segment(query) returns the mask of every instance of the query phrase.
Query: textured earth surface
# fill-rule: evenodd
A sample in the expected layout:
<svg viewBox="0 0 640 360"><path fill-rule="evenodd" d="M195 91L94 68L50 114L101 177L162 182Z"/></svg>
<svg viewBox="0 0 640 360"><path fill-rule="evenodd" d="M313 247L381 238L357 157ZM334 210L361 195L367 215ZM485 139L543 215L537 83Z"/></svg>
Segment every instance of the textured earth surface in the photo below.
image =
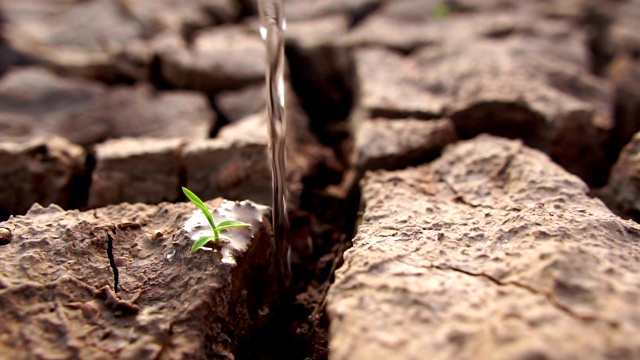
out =
<svg viewBox="0 0 640 360"><path fill-rule="evenodd" d="M402 170L370 173L363 188L364 213L351 249L344 254L345 264L338 272L328 298L328 310L331 321L330 359L420 359L427 355L434 359L515 359L636 358L640 356L640 341L637 335L640 325L639 225L613 215L600 200L589 198L585 183L560 168L539 152L528 148L521 143L488 136L482 136L450 146L440 158L428 165Z"/></svg>
<svg viewBox="0 0 640 360"><path fill-rule="evenodd" d="M191 241L182 229L183 223L195 212L195 205L188 203L149 205L117 205L85 212L63 210L55 205L45 208L34 206L26 216L18 216L0 224L4 232L0 262L0 303L3 309L0 319L0 341L3 357L14 359L42 358L47 359L77 358L88 359L185 359L232 358L236 356L251 356L251 334L268 316L268 310L276 301L274 289L264 284L273 283L269 208L248 202L241 203L227 202L218 199L207 204L211 207L252 225L250 229L233 230L230 236L247 238L251 246L238 250L236 267L221 262L214 251L190 253Z"/></svg>
<svg viewBox="0 0 640 360"><path fill-rule="evenodd" d="M624 147L617 162L612 169L607 186L601 190L600 194L610 207L625 216L640 222L640 133L637 133L632 139L632 141Z"/></svg>
<svg viewBox="0 0 640 360"><path fill-rule="evenodd" d="M193 138L205 138L215 125L216 115L209 107L206 97L201 94L187 91L158 92L147 86L130 87L126 86L108 87L96 82L78 79L65 78L39 67L28 67L15 70L0 79L0 123L2 127L0 139L10 141L23 141L38 137L56 135L67 138L71 142L82 145L91 145L111 138L145 136L164 138L176 137ZM176 117L182 121L176 122Z"/></svg>
<svg viewBox="0 0 640 360"><path fill-rule="evenodd" d="M0 213L5 217L13 213L24 213L36 202L61 204L59 206L70 207L77 206L75 193L79 185L79 179L84 171L86 154L83 148L56 136L47 139L43 137L21 142L0 142L0 178L4 187L0 197L3 206Z"/></svg>
<svg viewBox="0 0 640 360"><path fill-rule="evenodd" d="M197 292L178 295L179 304L167 292L152 306L126 292L131 272L122 270L122 288L114 296L105 263L105 230L88 231L88 226L134 223L143 217L146 225L114 230L125 243L125 254L113 260L125 269L150 264L136 255L163 250L168 243L137 241L163 226L163 235L172 233L182 215L166 218L160 209L183 214L183 205L158 204L185 200L179 187L188 186L204 199L252 200L271 203L264 70L264 50L255 0L0 0L0 256L11 271L0 270L1 292L14 294L14 282L37 294L6 298L4 320L30 324L0 332L0 351L9 348L18 358L37 348L36 358L91 358L87 349L96 349L97 358L196 356L240 358L637 358L638 297L636 224L615 216L595 196L621 217L638 220L638 133L640 131L640 2L636 0L285 0L287 69L284 84L288 111L288 208L291 221L291 292L281 295L279 310L257 305L277 299L261 299L259 284L246 294L246 306L235 295L236 281L265 280L260 267L244 266L272 255L263 243L251 246L233 271L219 272L209 262L181 263L184 268L220 281L196 284ZM177 308L205 324L233 324L200 336L176 326L184 326ZM202 309L191 310L187 294L198 300L224 293L224 300L209 304L216 320L207 322ZM175 289L142 269L135 269L151 280L141 285L149 293ZM78 285L75 261L91 269L96 283ZM168 269L191 255L178 249L172 262L155 262L150 267ZM343 261L342 251L354 244L329 298L324 297ZM142 307L167 306L148 323ZM34 203L60 205L22 217ZM127 320L134 334L106 330ZM46 344L60 344L60 351L45 355ZM139 306L134 314L121 317L120 311ZM363 218L357 207L364 200ZM79 330L92 326L86 337ZM92 214L110 214L95 220Z"/></svg>

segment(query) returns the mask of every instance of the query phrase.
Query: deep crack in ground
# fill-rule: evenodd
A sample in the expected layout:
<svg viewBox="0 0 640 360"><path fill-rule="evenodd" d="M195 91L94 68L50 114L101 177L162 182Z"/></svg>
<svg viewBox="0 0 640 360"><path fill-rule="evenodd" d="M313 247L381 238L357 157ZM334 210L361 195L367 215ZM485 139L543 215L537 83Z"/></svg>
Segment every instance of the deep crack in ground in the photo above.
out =
<svg viewBox="0 0 640 360"><path fill-rule="evenodd" d="M119 274L118 269L116 265L113 253L113 240L114 240L111 234L107 230L107 253L110 265L111 268L113 272L114 284L114 290L117 294L118 290L119 278Z"/></svg>

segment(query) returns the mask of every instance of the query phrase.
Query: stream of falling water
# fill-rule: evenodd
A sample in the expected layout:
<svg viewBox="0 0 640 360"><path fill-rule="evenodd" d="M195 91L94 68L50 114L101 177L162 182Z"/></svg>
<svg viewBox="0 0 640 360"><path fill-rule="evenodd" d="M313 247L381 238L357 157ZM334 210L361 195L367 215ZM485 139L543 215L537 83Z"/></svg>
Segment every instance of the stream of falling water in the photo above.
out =
<svg viewBox="0 0 640 360"><path fill-rule="evenodd" d="M261 19L260 34L266 46L266 85L268 94L267 105L269 125L271 167L272 175L272 191L273 225L275 241L275 254L278 276L281 282L280 290L284 291L288 288L291 277L289 225L287 210L287 194L285 174L286 162L285 154L286 132L285 93L284 80L285 62L284 47L286 22L281 0L257 0Z"/></svg>

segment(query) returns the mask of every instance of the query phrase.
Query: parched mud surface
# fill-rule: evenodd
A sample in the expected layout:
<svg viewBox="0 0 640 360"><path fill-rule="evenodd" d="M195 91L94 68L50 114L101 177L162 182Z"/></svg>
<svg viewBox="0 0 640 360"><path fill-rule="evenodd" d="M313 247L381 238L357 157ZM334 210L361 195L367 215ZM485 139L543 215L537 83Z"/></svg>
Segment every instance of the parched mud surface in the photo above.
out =
<svg viewBox="0 0 640 360"><path fill-rule="evenodd" d="M16 286L35 295L7 301L6 324L29 323L35 331L11 325L0 343L17 357L58 358L63 357L96 358L177 358L181 355L276 359L384 357L404 358L531 357L569 358L598 353L604 358L637 358L636 323L621 318L613 305L631 313L637 286L631 267L637 248L633 224L622 221L589 196L600 196L617 215L639 220L637 134L640 129L640 7L637 1L371 0L285 0L287 39L288 182L293 276L291 287L280 299L260 299L262 269L248 264L269 260L271 235L240 257L238 267L220 274L213 254L191 254L179 247L171 263L155 255L140 259L135 255L164 251L169 240L150 241L155 227L166 236L174 231L181 214L168 218L157 211L186 212L180 187L185 185L205 199L271 201L264 81L264 49L259 35L256 3L249 0L70 0L0 0L0 183L0 217L0 243L2 294L13 294ZM540 217L539 226L553 226L560 209L531 207L525 194L583 208L566 226L550 231L503 236L524 211ZM566 180L533 190L518 186L510 160L497 165L498 148L513 148L535 159L537 177L555 174ZM410 252L411 265L377 264L378 250L372 244L386 239L390 253L419 245L433 246L437 258ZM480 244L529 244L530 236L547 239L496 268L486 269L487 259L469 250L481 246L490 260L498 257L501 249ZM423 244L431 229L416 227L372 230L382 220L405 225L418 216L432 227L449 219L446 232L460 235L458 240L437 236ZM107 249L108 229L92 231L97 225L111 227L115 252L122 240L122 281L116 294ZM409 309L395 292L404 287L436 302L428 311ZM523 141L515 144L492 136L465 143L470 158L451 160L456 144L484 133ZM593 229L610 246L603 250L577 241L584 229ZM459 288L470 288L504 311L472 301L450 306L452 298L470 298ZM152 273L144 265L152 259L155 268L170 267L180 272L180 282L164 284L161 271ZM451 210L477 215L484 223L471 232L468 223L450 220ZM556 355L517 340L528 337L542 344L564 339ZM352 239L355 244L330 298L325 297ZM399 325L432 338L381 336ZM508 198L510 206L482 219L482 206ZM488 155L488 175L472 169L475 153ZM607 343L582 339L582 328L609 335ZM208 326L206 335L174 330L199 321ZM198 306L174 295L225 300ZM164 293L152 305L132 289ZM237 297L238 281L255 285L254 291ZM555 262L535 251L562 248ZM392 311L386 321L371 322L371 312ZM34 203L60 205L47 211L38 208L21 218ZM80 265L90 268L95 283L85 283ZM365 294L381 290L384 297L374 305ZM491 335L472 330L488 324L499 330ZM541 310L533 318L519 310L525 306ZM142 223L140 228L113 229L113 225ZM425 207L406 212L403 206L425 202ZM196 294L175 290L186 281ZM164 306L172 309L153 312L153 322L145 310ZM428 275L442 280L434 284L417 280ZM111 331L127 323L134 333ZM76 335L84 325L92 329L86 337ZM280 304L265 312L263 300ZM492 351L477 348L491 339ZM440 196L423 189L442 188ZM131 315L115 312L138 307ZM578 263L586 274L570 270ZM608 278L623 273L620 283ZM413 179L424 172L435 177ZM103 211L108 222L94 217Z"/></svg>
<svg viewBox="0 0 640 360"><path fill-rule="evenodd" d="M253 225L250 229L233 230L228 236L247 239L251 246L237 250L230 256L237 257L237 266L221 261L213 251L189 254L191 243L182 225L194 212L195 206L187 203L151 205L117 205L84 212L63 210L55 206L44 208L35 205L26 216L17 216L1 224L8 234L0 256L2 263L0 298L3 309L1 320L3 356L13 359L43 358L122 359L195 359L255 357L255 333L268 322L269 310L278 306L277 289L268 286L274 281L269 208L251 203L224 202L219 199L208 203L210 207Z"/></svg>
<svg viewBox="0 0 640 360"><path fill-rule="evenodd" d="M552 163L546 156L517 142L485 135L449 147L440 158L430 164L404 170L369 173L363 190L364 214L353 247L345 253L345 264L337 273L327 301L331 327L330 354L332 359L416 359L425 354L434 359L633 358L640 356L640 343L637 336L640 283L638 272L640 225L613 215L601 201L588 197L584 183Z"/></svg>

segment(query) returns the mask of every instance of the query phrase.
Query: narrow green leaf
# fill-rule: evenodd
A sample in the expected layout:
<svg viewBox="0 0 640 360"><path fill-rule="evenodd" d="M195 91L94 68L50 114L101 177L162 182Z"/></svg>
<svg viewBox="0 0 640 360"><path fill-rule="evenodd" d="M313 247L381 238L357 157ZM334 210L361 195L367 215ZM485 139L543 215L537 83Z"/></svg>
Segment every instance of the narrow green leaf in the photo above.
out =
<svg viewBox="0 0 640 360"><path fill-rule="evenodd" d="M202 211L213 229L215 230L216 229L216 225L213 219L213 217L209 210L202 200L196 195L188 189L186 187L182 187L183 193Z"/></svg>
<svg viewBox="0 0 640 360"><path fill-rule="evenodd" d="M442 20L450 17L451 13L451 9L450 8L446 3L442 2L437 4L432 8L432 15L435 19Z"/></svg>
<svg viewBox="0 0 640 360"><path fill-rule="evenodd" d="M251 227L251 224L246 223L241 221L231 220L227 220L220 222L216 228L217 231L221 231L226 229L235 228Z"/></svg>
<svg viewBox="0 0 640 360"><path fill-rule="evenodd" d="M208 242L212 241L217 242L217 239L213 236L203 236L192 245L191 251L192 253L200 249L205 246Z"/></svg>

